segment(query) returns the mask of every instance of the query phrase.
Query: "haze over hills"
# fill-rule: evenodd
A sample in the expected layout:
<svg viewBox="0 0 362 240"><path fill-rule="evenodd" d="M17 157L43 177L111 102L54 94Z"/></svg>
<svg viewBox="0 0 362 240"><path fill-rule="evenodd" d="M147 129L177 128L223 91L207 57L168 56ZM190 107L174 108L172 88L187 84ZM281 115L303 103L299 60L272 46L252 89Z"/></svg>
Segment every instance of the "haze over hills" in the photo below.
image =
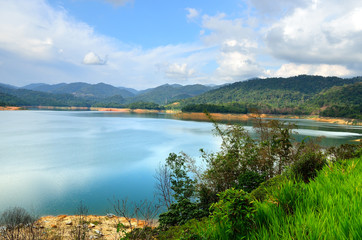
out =
<svg viewBox="0 0 362 240"><path fill-rule="evenodd" d="M214 88L197 84L193 85L184 86L176 84L171 85L167 84L161 86L140 91L131 88L117 87L104 83L92 84L79 82L75 83L61 83L52 85L41 83L30 84L20 88L5 84L0 84L0 92L8 95L3 95L0 99L0 103L4 105L12 103L14 105L50 105L58 106L62 105L61 99L64 99L63 105L68 107L70 103L78 102L75 106L83 105L86 106L94 105L112 107L124 107L124 105L136 102L149 102L162 105L166 103L195 96ZM17 98L10 101L12 95ZM47 104L47 97L49 100Z"/></svg>
<svg viewBox="0 0 362 240"><path fill-rule="evenodd" d="M68 83L70 84L62 83L53 85L45 84L32 84L22 87L26 89L43 92L54 93L58 94L61 93L72 94L77 97L100 98L105 98L110 97L116 95L120 95L125 98L133 97L135 94L125 89L121 89L105 83L91 84L80 82L75 83Z"/></svg>

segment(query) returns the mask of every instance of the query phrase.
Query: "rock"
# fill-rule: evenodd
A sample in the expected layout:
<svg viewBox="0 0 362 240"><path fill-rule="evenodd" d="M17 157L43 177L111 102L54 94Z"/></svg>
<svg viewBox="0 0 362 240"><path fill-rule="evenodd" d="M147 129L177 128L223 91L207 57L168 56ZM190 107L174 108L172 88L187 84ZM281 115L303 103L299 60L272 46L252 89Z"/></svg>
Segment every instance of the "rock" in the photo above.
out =
<svg viewBox="0 0 362 240"><path fill-rule="evenodd" d="M72 220L68 221L64 224L69 225L73 225L72 221L70 221Z"/></svg>
<svg viewBox="0 0 362 240"><path fill-rule="evenodd" d="M57 228L57 225L53 224L52 223L51 228Z"/></svg>
<svg viewBox="0 0 362 240"><path fill-rule="evenodd" d="M104 236L102 232L99 230L94 230L95 233L100 236Z"/></svg>
<svg viewBox="0 0 362 240"><path fill-rule="evenodd" d="M95 224L91 223L88 225L88 228L94 228L95 226Z"/></svg>
<svg viewBox="0 0 362 240"><path fill-rule="evenodd" d="M106 217L111 218L115 217L115 215L111 213L107 213L106 216Z"/></svg>

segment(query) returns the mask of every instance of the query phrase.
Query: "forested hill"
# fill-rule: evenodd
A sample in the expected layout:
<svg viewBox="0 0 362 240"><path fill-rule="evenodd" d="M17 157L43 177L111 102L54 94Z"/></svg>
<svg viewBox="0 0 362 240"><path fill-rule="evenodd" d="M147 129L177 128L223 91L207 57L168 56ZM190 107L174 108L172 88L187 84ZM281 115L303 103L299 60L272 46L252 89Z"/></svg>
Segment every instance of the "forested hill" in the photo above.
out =
<svg viewBox="0 0 362 240"><path fill-rule="evenodd" d="M47 84L32 84L22 87L25 89L36 91L52 93L57 94L71 94L78 97L89 98L96 98L96 99L112 97L112 96L119 95L125 98L132 97L136 95L125 89L121 89L105 83L91 84L80 82L76 83L68 83L70 84L63 83L51 85Z"/></svg>
<svg viewBox="0 0 362 240"><path fill-rule="evenodd" d="M81 106L114 107L147 108L155 109L172 108L180 108L184 111L191 112L198 112L206 110L210 112L229 113L248 113L256 111L261 113L274 114L314 115L362 119L362 109L361 105L362 99L362 77L357 77L346 79L335 77L328 77L301 75L296 77L280 78L254 79L222 86L223 87L211 87L199 84L184 86L175 84L171 85L167 84L142 91L129 91L123 88L118 88L102 83L97 84L79 83L49 85L45 84L33 84L20 88L0 83L0 105L31 106L43 105L54 106ZM181 104L169 104L177 101Z"/></svg>
<svg viewBox="0 0 362 240"><path fill-rule="evenodd" d="M348 109L356 113L360 108L360 102L361 94L360 90L362 77L357 77L348 79L344 79L336 77L325 77L317 76L301 75L296 77L280 78L254 79L242 82L238 82L210 91L198 96L182 101L181 105L184 111L199 111L203 108L213 113L214 108L218 112L234 112L239 109L239 112L246 113L253 109L257 109L261 112L265 113L286 114L317 114L322 112L330 107L335 106L339 108L343 106L349 106ZM325 116L342 117L361 118L361 114L357 117L356 114L332 114L327 111ZM204 106L200 107L201 103Z"/></svg>
<svg viewBox="0 0 362 240"><path fill-rule="evenodd" d="M166 84L155 88L144 90L146 91L141 91L138 95L131 99L128 99L128 101L135 102L151 102L163 105L174 101L188 98L196 96L206 92L214 88L199 84L189 85L184 86L176 84L170 85L171 84Z"/></svg>
<svg viewBox="0 0 362 240"><path fill-rule="evenodd" d="M87 100L76 97L71 94L55 94L43 92L34 91L25 89L11 88L6 88L0 85L0 106L39 106L43 105L44 106L70 106L87 107L91 106L91 102Z"/></svg>
<svg viewBox="0 0 362 240"><path fill-rule="evenodd" d="M320 113L321 116L338 117L342 117L355 118L362 119L362 82L357 82L357 83L341 86L335 86L327 90L320 93L313 98L308 104L313 105L313 104L322 109Z"/></svg>
<svg viewBox="0 0 362 240"><path fill-rule="evenodd" d="M334 86L342 86L346 84L351 84L362 81L362 77L357 77L349 79L344 79L336 77L325 77L317 76L301 75L295 77L281 78L254 79L242 82L238 82L213 90L201 95L185 101L187 103L217 103L240 102L258 103L262 101L266 101L266 103L280 107L289 105L298 104L302 101L303 102L324 90L326 90Z"/></svg>

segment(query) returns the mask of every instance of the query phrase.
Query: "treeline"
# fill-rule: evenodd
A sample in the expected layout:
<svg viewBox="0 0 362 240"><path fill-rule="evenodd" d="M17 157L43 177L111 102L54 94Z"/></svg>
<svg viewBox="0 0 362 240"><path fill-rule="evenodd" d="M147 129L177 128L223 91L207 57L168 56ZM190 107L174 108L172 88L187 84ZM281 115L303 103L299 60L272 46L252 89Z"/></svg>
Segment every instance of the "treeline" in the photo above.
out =
<svg viewBox="0 0 362 240"><path fill-rule="evenodd" d="M42 92L35 91L24 89L11 89L5 88L0 86L0 106L46 106L69 107L96 107L119 108L144 109L150 109L161 110L165 108L158 104L150 102L141 102L125 103L124 99L121 95L117 95L101 99L90 98L90 97L85 98L77 97L71 94L57 94Z"/></svg>
<svg viewBox="0 0 362 240"><path fill-rule="evenodd" d="M235 113L244 114L249 113L251 108L252 109L256 107L254 106L248 106L247 104L239 103L230 103L226 104L219 104L221 105L213 104L192 104L182 107L182 111L185 112L204 112L206 111L212 113Z"/></svg>

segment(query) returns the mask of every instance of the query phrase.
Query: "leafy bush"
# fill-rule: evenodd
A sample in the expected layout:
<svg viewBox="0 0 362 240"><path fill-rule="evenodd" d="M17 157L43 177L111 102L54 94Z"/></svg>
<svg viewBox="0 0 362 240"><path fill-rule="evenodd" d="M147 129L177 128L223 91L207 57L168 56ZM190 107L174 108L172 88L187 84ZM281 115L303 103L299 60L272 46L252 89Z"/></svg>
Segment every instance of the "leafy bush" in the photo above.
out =
<svg viewBox="0 0 362 240"><path fill-rule="evenodd" d="M201 209L198 203L192 202L188 199L183 199L173 204L171 204L171 205L167 212L160 214L159 219L159 223L161 228L166 229L170 226L173 226L185 224L188 221L192 219L200 219L208 215L209 213Z"/></svg>
<svg viewBox="0 0 362 240"><path fill-rule="evenodd" d="M220 200L216 203L214 203L211 207L212 212L211 219L216 225L216 233L220 238L225 239L239 239L246 236L251 228L253 221L254 206L247 195L243 190L236 190L232 188L225 191L219 194Z"/></svg>
<svg viewBox="0 0 362 240"><path fill-rule="evenodd" d="M260 186L254 190L249 194L251 198L252 198L259 201L263 201L266 199L267 199L268 194L272 193L275 189L279 188L287 179L287 177L283 175L278 175L260 184Z"/></svg>
<svg viewBox="0 0 362 240"><path fill-rule="evenodd" d="M338 159L347 159L356 158L362 156L362 143L358 144L360 145L350 144L343 144L339 146L330 147L327 152L331 156L333 161L337 160Z"/></svg>
<svg viewBox="0 0 362 240"><path fill-rule="evenodd" d="M238 182L235 187L238 189L241 189L249 193L255 189L259 187L259 185L265 181L265 176L253 171L246 170L245 172L239 175Z"/></svg>
<svg viewBox="0 0 362 240"><path fill-rule="evenodd" d="M292 167L292 171L297 178L301 178L304 182L308 183L311 180L317 175L317 171L321 170L326 163L326 160L323 154L319 152L307 152L300 157L300 160L295 163Z"/></svg>

